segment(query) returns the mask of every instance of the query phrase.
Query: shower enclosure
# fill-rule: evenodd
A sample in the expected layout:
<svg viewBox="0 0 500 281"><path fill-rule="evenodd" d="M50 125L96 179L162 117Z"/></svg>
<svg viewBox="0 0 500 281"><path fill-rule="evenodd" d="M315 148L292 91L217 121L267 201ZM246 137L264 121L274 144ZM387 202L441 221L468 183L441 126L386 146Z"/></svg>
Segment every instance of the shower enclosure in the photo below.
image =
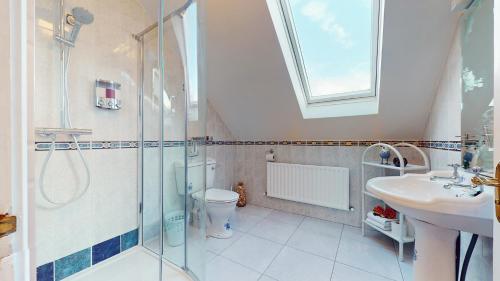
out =
<svg viewBox="0 0 500 281"><path fill-rule="evenodd" d="M205 128L206 100L203 84L203 38L199 29L203 20L201 3L194 0L35 0L35 75L34 120L36 129L35 158L36 210L36 246L34 250L37 269L37 280L204 280L205 210L205 200L194 200L191 195L192 189L197 188L204 192L205 174L187 174L190 162L205 162Z"/></svg>

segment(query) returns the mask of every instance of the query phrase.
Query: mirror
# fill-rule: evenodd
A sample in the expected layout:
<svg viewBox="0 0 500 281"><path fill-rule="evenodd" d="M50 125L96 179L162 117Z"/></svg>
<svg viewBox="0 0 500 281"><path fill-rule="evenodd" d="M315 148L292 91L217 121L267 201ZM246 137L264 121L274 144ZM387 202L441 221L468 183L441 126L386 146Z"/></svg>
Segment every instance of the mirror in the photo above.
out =
<svg viewBox="0 0 500 281"><path fill-rule="evenodd" d="M462 148L462 159L464 168L475 173L480 166L482 173L488 175L493 173L493 81L493 0L475 0L462 16L460 24L462 61L462 97L461 126Z"/></svg>

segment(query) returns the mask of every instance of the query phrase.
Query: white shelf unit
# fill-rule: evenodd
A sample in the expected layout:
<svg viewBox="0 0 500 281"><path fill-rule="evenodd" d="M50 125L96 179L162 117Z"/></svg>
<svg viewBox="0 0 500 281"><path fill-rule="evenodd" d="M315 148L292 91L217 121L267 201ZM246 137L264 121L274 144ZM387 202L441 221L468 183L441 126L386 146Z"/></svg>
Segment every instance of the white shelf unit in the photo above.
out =
<svg viewBox="0 0 500 281"><path fill-rule="evenodd" d="M380 228L366 220L367 216L367 212L365 204L366 196L378 199L381 199L366 190L366 185L365 166L377 167L382 169L395 170L399 171L401 177L407 172L427 172L431 169L427 155L419 148L412 144L403 142L392 145L384 143L377 143L370 146L365 150L362 156L361 170L362 176L362 232L364 237L365 233L366 225L380 232L397 241L399 245L399 260L403 260L404 256L403 255L404 244L409 243L414 241L414 237L407 234L407 223L405 219L405 215L399 212L399 223L401 227L401 231L398 233L394 233L392 231L387 231ZM395 166L392 164L382 164L379 162L366 160L367 153L377 148L381 148L383 147L389 149L399 160L401 164L400 167ZM424 164L422 165L417 165L409 163L405 168L404 165L404 159L397 147L409 147L414 149L419 152Z"/></svg>

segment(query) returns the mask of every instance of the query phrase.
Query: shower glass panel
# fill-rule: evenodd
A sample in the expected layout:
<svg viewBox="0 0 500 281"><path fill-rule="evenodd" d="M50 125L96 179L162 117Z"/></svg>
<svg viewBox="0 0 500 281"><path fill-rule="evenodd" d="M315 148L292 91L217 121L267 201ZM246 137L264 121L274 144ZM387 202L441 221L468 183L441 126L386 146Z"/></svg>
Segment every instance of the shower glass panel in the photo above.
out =
<svg viewBox="0 0 500 281"><path fill-rule="evenodd" d="M142 190L143 204L143 240L144 246L163 257L167 261L185 269L196 280L204 280L205 206L204 202L205 180L205 114L206 102L198 88L198 17L196 1L170 1L166 7L163 25L145 30L138 38L143 47L141 65L144 74L142 102L143 106L142 116L143 144ZM151 60L148 54L154 52L158 45L162 47L164 68L155 68L156 62ZM163 34L163 42L158 42L158 32ZM164 279L169 274L165 270ZM157 213L160 208L164 213Z"/></svg>
<svg viewBox="0 0 500 281"><path fill-rule="evenodd" d="M161 122L161 86L162 80L160 65L158 59L158 33L156 29L144 35L138 43L140 46L140 66L143 79L142 84L142 92L140 103L142 107L140 121L142 130L141 134L142 140L142 167L141 171L142 185L142 242L145 247L151 250L156 254L160 254L161 244L161 206L163 199L161 195L162 160L161 149L162 135L160 126Z"/></svg>
<svg viewBox="0 0 500 281"><path fill-rule="evenodd" d="M462 18L460 27L461 33L462 75L462 102L461 127L463 158L464 168L469 169L480 167L483 173L494 176L493 153L493 115L494 111L493 98L493 6L493 0L475 0Z"/></svg>
<svg viewBox="0 0 500 281"><path fill-rule="evenodd" d="M184 56L183 63L184 67L185 79L187 118L187 125L186 132L188 141L187 152L187 159L188 163L203 163L201 172L192 171L187 173L187 189L194 187L198 184L199 188L186 198L186 209L189 219L186 226L187 238L188 242L186 245L186 265L189 272L198 277L205 277L205 269L206 209L204 200L205 196L206 166L206 149L205 145L206 127L206 111L207 107L204 87L201 87L202 59L203 53L199 51L204 49L202 45L203 41L199 35L199 23L202 16L197 2L193 2L187 9L182 19L182 25L184 44Z"/></svg>

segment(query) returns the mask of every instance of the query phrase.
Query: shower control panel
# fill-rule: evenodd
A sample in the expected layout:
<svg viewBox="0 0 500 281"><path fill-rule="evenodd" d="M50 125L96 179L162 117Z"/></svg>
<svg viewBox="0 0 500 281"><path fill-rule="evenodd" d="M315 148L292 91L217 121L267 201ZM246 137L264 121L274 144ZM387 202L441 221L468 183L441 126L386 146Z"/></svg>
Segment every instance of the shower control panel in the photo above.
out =
<svg viewBox="0 0 500 281"><path fill-rule="evenodd" d="M102 80L98 79L100 80L96 80L95 87L96 103L96 107L104 109L113 110L117 110L122 108L122 104L120 96L121 88L121 84L116 82L106 80Z"/></svg>

